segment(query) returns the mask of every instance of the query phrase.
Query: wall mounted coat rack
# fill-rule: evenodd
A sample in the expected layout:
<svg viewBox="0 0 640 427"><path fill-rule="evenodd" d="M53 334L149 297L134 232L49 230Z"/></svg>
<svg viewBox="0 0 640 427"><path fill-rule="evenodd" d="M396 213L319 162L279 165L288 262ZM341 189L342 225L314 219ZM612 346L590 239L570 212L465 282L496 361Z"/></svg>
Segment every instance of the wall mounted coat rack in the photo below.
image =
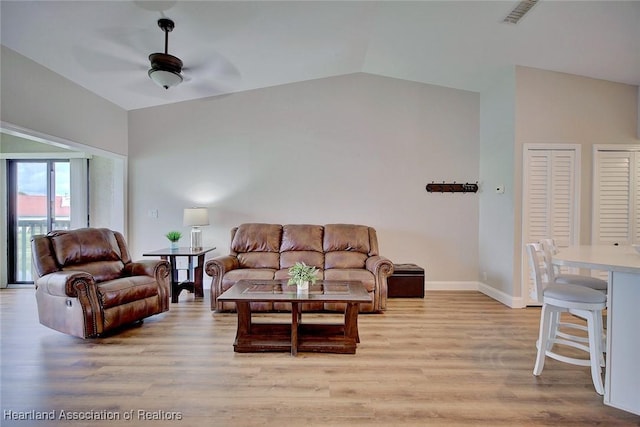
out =
<svg viewBox="0 0 640 427"><path fill-rule="evenodd" d="M446 182L438 183L432 182L425 187L428 192L438 192L443 193L448 192L453 193L457 192L468 193L470 192L475 193L478 191L478 183L456 183L455 181L452 183L444 183Z"/></svg>

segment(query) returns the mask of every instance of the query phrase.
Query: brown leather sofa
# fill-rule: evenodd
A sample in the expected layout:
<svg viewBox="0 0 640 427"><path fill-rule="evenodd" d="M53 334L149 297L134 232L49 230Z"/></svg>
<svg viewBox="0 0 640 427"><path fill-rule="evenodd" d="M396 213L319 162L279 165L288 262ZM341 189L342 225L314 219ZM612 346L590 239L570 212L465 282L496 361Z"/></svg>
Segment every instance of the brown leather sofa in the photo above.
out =
<svg viewBox="0 0 640 427"><path fill-rule="evenodd" d="M205 272L212 277L211 288L211 310L228 311L235 310L235 303L218 302L216 298L240 279L279 280L288 278L288 268L298 261L317 267L320 271L318 278L328 280L357 280L362 282L372 297L372 304L360 304L360 312L380 312L386 309L387 293L387 277L393 273L393 263L379 254L376 230L368 226L345 224L313 225L294 224L288 225L251 223L232 228L230 254L208 260L205 265ZM304 305L303 309L311 311L325 310L330 311L344 311L340 304L316 303ZM286 310L288 305L275 303L252 303L252 311L273 311Z"/></svg>
<svg viewBox="0 0 640 427"><path fill-rule="evenodd" d="M39 319L41 324L61 332L83 338L97 337L121 326L139 321L149 316L169 310L169 277L170 267L168 261L154 260L132 262L125 242L121 233L102 228L84 228L75 230L54 231L46 235L33 236L31 240L34 278Z"/></svg>

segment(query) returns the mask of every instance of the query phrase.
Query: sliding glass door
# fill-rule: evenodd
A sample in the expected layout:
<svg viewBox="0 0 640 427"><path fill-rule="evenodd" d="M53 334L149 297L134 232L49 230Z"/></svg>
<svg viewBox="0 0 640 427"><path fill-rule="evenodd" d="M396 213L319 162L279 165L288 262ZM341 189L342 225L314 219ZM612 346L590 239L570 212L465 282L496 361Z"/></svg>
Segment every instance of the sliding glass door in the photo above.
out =
<svg viewBox="0 0 640 427"><path fill-rule="evenodd" d="M31 256L30 239L32 235L43 234L56 229L69 229L71 212L71 183L70 164L69 160L11 160L7 161L8 223L8 249L9 260L8 277L9 283L27 283L32 282L31 267Z"/></svg>

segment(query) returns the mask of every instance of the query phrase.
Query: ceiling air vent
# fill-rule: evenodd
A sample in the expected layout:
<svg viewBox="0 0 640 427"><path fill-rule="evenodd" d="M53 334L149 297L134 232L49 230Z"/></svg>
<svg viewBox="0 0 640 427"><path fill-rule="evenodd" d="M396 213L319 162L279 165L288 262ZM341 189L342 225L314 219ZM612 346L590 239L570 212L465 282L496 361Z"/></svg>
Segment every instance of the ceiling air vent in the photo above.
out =
<svg viewBox="0 0 640 427"><path fill-rule="evenodd" d="M504 18L503 22L514 24L517 24L524 15L531 10L531 8L540 0L523 0Z"/></svg>

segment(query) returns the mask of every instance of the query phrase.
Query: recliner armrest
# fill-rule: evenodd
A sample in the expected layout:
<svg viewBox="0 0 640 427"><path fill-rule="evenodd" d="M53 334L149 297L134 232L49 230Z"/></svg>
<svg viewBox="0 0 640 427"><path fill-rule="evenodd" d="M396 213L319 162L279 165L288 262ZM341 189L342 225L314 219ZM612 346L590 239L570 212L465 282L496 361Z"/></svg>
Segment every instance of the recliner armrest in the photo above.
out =
<svg viewBox="0 0 640 427"><path fill-rule="evenodd" d="M125 265L123 272L124 275L129 276L136 276L145 275L158 278L156 279L167 277L170 272L170 263L166 260L142 260L140 261L132 262Z"/></svg>
<svg viewBox="0 0 640 427"><path fill-rule="evenodd" d="M160 311L165 311L169 310L169 302L171 293L170 288L170 281L169 277L171 273L171 269L169 261L165 260L141 260L125 264L123 271L123 275L128 276L149 276L154 278L158 286L158 293L159 297Z"/></svg>
<svg viewBox="0 0 640 427"><path fill-rule="evenodd" d="M37 279L35 283L36 287L52 295L66 297L78 297L77 291L78 287L82 287L86 288L95 286L95 280L89 273L81 271L68 270L66 271L60 271L47 274Z"/></svg>

